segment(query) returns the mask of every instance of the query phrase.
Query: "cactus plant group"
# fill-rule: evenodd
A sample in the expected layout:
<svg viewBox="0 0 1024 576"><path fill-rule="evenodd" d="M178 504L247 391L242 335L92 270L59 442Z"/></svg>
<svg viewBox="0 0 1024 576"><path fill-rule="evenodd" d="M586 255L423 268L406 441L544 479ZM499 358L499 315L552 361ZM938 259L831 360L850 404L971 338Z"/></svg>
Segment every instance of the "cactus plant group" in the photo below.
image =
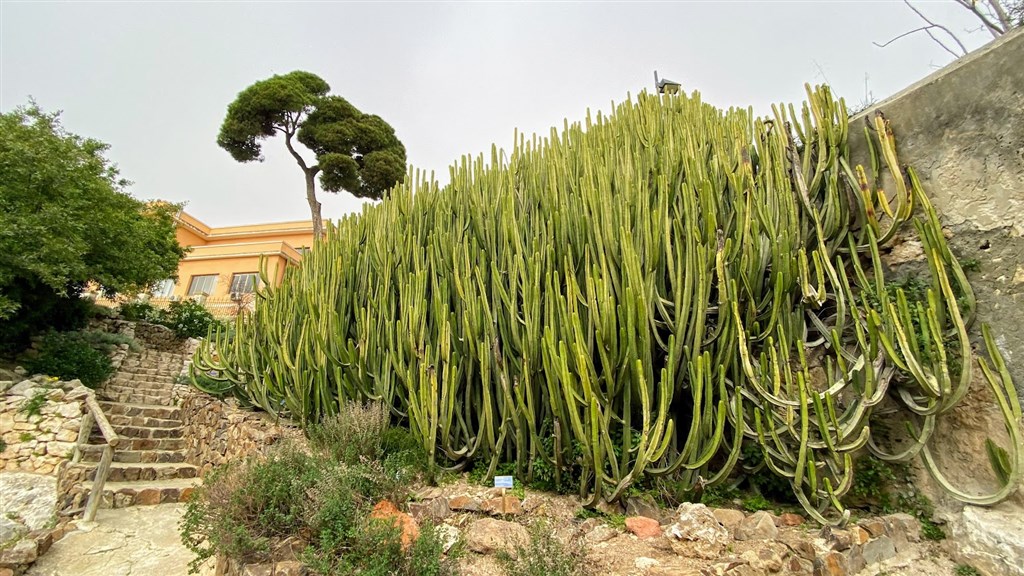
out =
<svg viewBox="0 0 1024 576"><path fill-rule="evenodd" d="M414 433L437 466L456 468L483 461L492 475L500 463L512 463L519 477L529 480L542 463L562 481L575 481L586 504L615 500L642 478L668 477L684 487L714 486L741 472L779 475L789 481L796 497L820 523L845 521L841 498L851 485L854 453L863 449L889 461L920 457L939 482L966 501L985 504L1004 498L1021 476L1020 408L1008 374L986 330L988 361L978 360L1006 420L1010 451L989 445L1005 488L982 497L957 492L942 476L927 446L938 418L958 404L971 382L971 369L950 370L954 361L971 366L968 330L976 315L973 294L913 170L899 166L892 130L881 115L864 129L872 160L866 169L850 161L848 115L843 102L821 87L809 90L803 108L775 107L771 118L756 118L749 110L720 111L693 95L643 95L542 137L517 135L513 150L459 161L444 188L423 173L413 173L383 201L341 221L278 286L261 291L254 313L237 321L233 333L214 333L196 353L193 369L220 375L216 391L304 423L316 422L353 400L383 400ZM927 298L913 302L889 285L879 250L908 235L918 236L928 265ZM896 450L872 428L880 419L905 418L905 447ZM755 466L740 456L745 445L761 451Z"/></svg>

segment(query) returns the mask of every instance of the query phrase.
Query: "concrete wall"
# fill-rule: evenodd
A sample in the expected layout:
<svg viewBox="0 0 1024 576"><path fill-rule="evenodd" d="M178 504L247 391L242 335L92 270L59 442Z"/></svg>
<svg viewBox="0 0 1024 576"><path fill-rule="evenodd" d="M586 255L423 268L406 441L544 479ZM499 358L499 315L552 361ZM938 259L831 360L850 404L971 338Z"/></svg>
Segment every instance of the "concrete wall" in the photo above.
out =
<svg viewBox="0 0 1024 576"><path fill-rule="evenodd" d="M890 121L895 132L899 161L916 169L950 236L951 248L962 259L978 259L981 269L968 274L979 303L979 320L989 324L1019 391L1024 398L1024 29L1019 30L977 51L870 108L851 120L851 149L856 160L864 162L863 122L880 110ZM976 341L980 343L980 328L974 328Z"/></svg>

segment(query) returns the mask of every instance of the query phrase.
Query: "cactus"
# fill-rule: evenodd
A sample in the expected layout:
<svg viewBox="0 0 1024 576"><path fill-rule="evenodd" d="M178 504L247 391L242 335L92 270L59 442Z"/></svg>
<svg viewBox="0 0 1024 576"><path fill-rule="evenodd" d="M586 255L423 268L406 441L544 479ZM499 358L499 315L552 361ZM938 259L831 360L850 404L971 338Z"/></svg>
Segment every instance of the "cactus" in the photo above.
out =
<svg viewBox="0 0 1024 576"><path fill-rule="evenodd" d="M457 470L480 460L493 472L506 461L528 482L540 462L560 477L573 473L585 503L616 499L643 477L670 478L692 488L726 482L736 473L774 473L789 481L799 502L820 522L844 523L843 495L850 488L855 454L864 447L883 459L905 460L919 455L940 484L965 501L987 504L1006 496L1024 468L1017 422L1022 416L1008 375L988 335L991 362L980 361L1016 443L1008 452L993 444L988 451L1005 488L989 496L966 495L949 486L927 448L937 418L955 406L971 385L968 369L954 379L949 363L955 358L967 366L973 354L966 334L974 319L974 297L914 171L900 169L892 129L881 115L872 119L870 171L850 163L846 106L824 87L809 90L801 111L779 105L766 120L740 109L721 112L693 96L641 96L543 137L516 135L513 151L461 159L442 189L431 176L415 171L385 201L343 219L281 283L261 290L254 313L236 322L233 334L214 333L195 354L193 369L220 373L218 392L307 424L336 412L348 401L374 399L390 405L395 422L408 425L436 465ZM918 234L927 259L931 284L924 302L911 302L902 290L890 293L879 252L899 231ZM873 434L884 407L907 413L911 447L891 454ZM742 447L755 446L762 456L757 466L742 462Z"/></svg>

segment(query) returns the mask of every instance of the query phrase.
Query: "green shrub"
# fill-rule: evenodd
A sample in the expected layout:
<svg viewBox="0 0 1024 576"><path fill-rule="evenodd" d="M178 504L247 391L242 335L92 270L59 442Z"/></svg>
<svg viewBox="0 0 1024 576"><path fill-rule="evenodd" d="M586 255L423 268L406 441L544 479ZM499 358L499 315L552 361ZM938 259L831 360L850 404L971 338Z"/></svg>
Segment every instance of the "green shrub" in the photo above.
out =
<svg viewBox="0 0 1024 576"><path fill-rule="evenodd" d="M119 333L112 333L96 330L83 330L78 333L93 347L107 353L111 353L120 345L127 344L132 351L139 352L142 348L138 341L134 337Z"/></svg>
<svg viewBox="0 0 1024 576"><path fill-rule="evenodd" d="M442 575L455 574L451 557L443 558L440 536L429 526L422 527L420 539L406 550L402 547L399 533L392 526L367 520L373 505L381 500L403 502L411 480L403 470L390 468L386 460L368 460L347 464L285 446L262 458L227 464L210 474L188 504L181 525L182 542L197 556L189 566L193 573L204 560L220 553L240 561L269 561L274 541L297 533L308 534L309 545L302 558L315 573L326 575L354 574Z"/></svg>
<svg viewBox="0 0 1024 576"><path fill-rule="evenodd" d="M143 321L155 323L161 323L164 318L164 312L160 309L148 302L142 301L128 301L121 304L118 308L117 313L122 319L132 321Z"/></svg>
<svg viewBox="0 0 1024 576"><path fill-rule="evenodd" d="M772 510L773 506L772 503L759 494L753 494L743 499L743 508L749 512L755 512L765 510Z"/></svg>
<svg viewBox="0 0 1024 576"><path fill-rule="evenodd" d="M580 546L565 546L554 536L552 526L544 521L537 521L529 527L529 541L525 546L517 544L515 548L516 554L512 555L502 551L497 554L498 561L508 576L583 576L588 574L587 564L584 560L584 548Z"/></svg>
<svg viewBox="0 0 1024 576"><path fill-rule="evenodd" d="M297 449L286 446L272 452L265 457L230 463L210 473L188 503L181 525L182 542L197 556L190 565L190 573L195 573L202 562L218 553L243 561L260 561L268 559L272 537L285 537L298 531L305 525L306 494L322 476L322 464Z"/></svg>
<svg viewBox="0 0 1024 576"><path fill-rule="evenodd" d="M391 419L388 407L378 402L365 403L351 402L344 405L339 412L308 428L308 434L313 447L329 455L339 462L350 464L358 463L362 459L378 459L382 454L382 439Z"/></svg>
<svg viewBox="0 0 1024 576"><path fill-rule="evenodd" d="M946 538L945 530L933 520L934 508L930 500L913 487L913 476L907 463L886 462L866 454L856 461L855 471L850 493L856 504L873 511L886 514L902 512L915 516L920 521L922 537L929 540L942 540Z"/></svg>
<svg viewBox="0 0 1024 576"><path fill-rule="evenodd" d="M163 324L175 331L179 338L202 338L207 336L210 329L218 329L222 324L202 304L193 300L184 300L171 302L164 316Z"/></svg>
<svg viewBox="0 0 1024 576"><path fill-rule="evenodd" d="M79 332L50 332L44 336L34 356L26 358L25 364L28 371L57 377L63 380L79 379L86 386L94 388L112 375L114 370L109 358L90 344L89 337Z"/></svg>
<svg viewBox="0 0 1024 576"><path fill-rule="evenodd" d="M980 576L980 572L972 566L964 564L960 564L955 567L954 576Z"/></svg>

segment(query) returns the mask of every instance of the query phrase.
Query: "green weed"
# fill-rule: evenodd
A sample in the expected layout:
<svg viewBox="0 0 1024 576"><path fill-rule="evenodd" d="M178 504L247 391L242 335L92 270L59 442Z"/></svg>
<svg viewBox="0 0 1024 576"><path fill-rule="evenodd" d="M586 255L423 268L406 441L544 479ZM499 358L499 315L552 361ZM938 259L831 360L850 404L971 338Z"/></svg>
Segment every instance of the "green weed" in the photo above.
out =
<svg viewBox="0 0 1024 576"><path fill-rule="evenodd" d="M41 410L48 400L46 391L37 391L32 397L23 402L19 410L23 413L30 417L41 415Z"/></svg>
<svg viewBox="0 0 1024 576"><path fill-rule="evenodd" d="M582 546L565 546L555 537L553 527L545 521L537 521L529 527L529 540L526 545L516 544L514 554L502 551L497 554L498 561L507 576L586 576L588 564L584 561L584 550Z"/></svg>

